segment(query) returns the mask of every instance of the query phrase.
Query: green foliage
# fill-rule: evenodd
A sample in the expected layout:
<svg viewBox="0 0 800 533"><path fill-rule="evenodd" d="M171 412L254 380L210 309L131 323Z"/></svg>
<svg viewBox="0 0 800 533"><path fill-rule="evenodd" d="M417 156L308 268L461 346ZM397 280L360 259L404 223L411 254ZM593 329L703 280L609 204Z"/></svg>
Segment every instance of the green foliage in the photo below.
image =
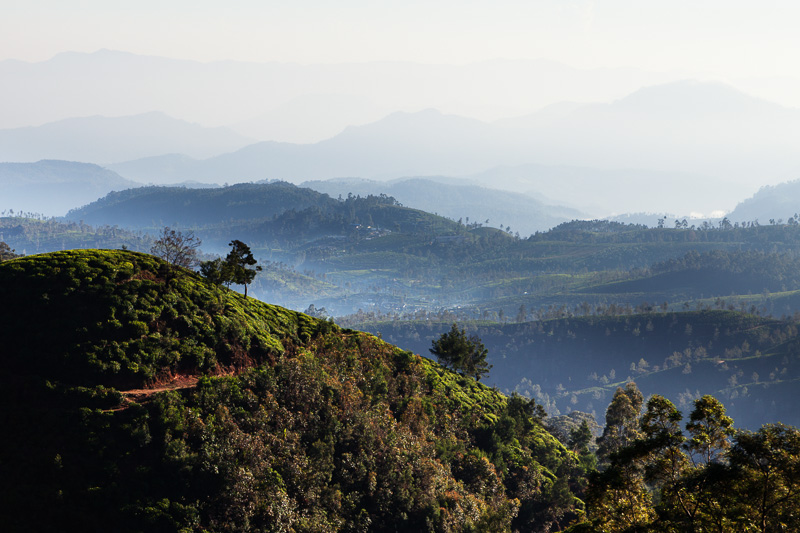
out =
<svg viewBox="0 0 800 533"><path fill-rule="evenodd" d="M1 320L15 333L4 347L0 394L4 430L15 436L0 443L0 508L6 531L90 530L139 531L498 531L559 529L578 516L581 503L575 495L582 483L576 459L541 426L542 409L528 399L504 397L496 391L368 335L338 328L335 324L241 297L151 256L131 252L89 250L19 258L0 264ZM197 380L197 385L136 396L119 390L169 384L174 375Z"/></svg>
<svg viewBox="0 0 800 533"><path fill-rule="evenodd" d="M591 476L587 499L587 526L591 530L613 532L726 531L795 531L800 525L800 430L779 424L768 424L755 432L743 431L735 432L722 404L709 395L695 401L694 409L686 426L688 438L680 428L681 414L672 403L660 396L652 396L640 421L641 437L615 452L604 470ZM577 526L569 531L585 531Z"/></svg>
<svg viewBox="0 0 800 533"><path fill-rule="evenodd" d="M687 443L687 449L693 454L699 456L700 460L707 464L718 461L729 446L729 438L733 433L733 420L726 415L724 405L711 395L704 395L703 397L695 401L695 408L691 414L687 429L691 437Z"/></svg>
<svg viewBox="0 0 800 533"><path fill-rule="evenodd" d="M240 295L226 293L224 300L222 290L206 283L197 275L186 270L173 268L152 256L134 252L88 250L61 252L38 256L29 256L5 262L0 270L0 298L5 303L3 322L14 334L8 340L3 360L18 372L47 376L56 375L86 385L104 383L135 387L179 373L214 372L261 360L283 350L281 337L298 337L303 331L301 314L272 306L248 307Z"/></svg>
<svg viewBox="0 0 800 533"><path fill-rule="evenodd" d="M602 461L607 461L611 456L632 443L641 436L639 428L639 418L643 403L643 397L635 383L629 382L624 388L618 387L606 412L606 424L602 436L599 440L598 456Z"/></svg>
<svg viewBox="0 0 800 533"><path fill-rule="evenodd" d="M489 382L507 393L517 392L536 399L553 416L578 410L601 418L617 387L633 379L645 396L660 394L688 413L693 400L707 393L720 398L741 427L756 429L767 420L781 420L789 424L800 424L800 413L791 407L797 403L800 372L798 325L794 319L779 320L726 310L675 312L652 311L620 316L574 316L509 324L474 321L459 322L468 334L478 336L490 351L489 362L494 364ZM418 321L388 320L382 323L353 326L380 335L388 341L420 353L427 353L431 340L450 330L454 316L421 315Z"/></svg>
<svg viewBox="0 0 800 533"><path fill-rule="evenodd" d="M224 284L228 286L233 283L244 285L245 291L243 295L247 296L247 287L255 278L258 272L262 271L262 266L255 266L257 262L248 246L239 240L234 240L229 244L232 248L225 260L218 258L214 260L206 261L200 264L200 273L210 282L217 285Z"/></svg>
<svg viewBox="0 0 800 533"><path fill-rule="evenodd" d="M259 266L255 266L257 262L248 246L239 240L234 240L229 243L231 250L227 256L226 261L229 271L230 278L233 283L244 285L245 289L245 296L247 296L247 285L251 283L258 272L263 269Z"/></svg>
<svg viewBox="0 0 800 533"><path fill-rule="evenodd" d="M479 338L475 335L468 337L463 328L461 329L454 323L450 331L441 335L438 339L432 341L431 353L437 357L439 363L464 375L479 380L488 373L491 367L486 361L488 351Z"/></svg>
<svg viewBox="0 0 800 533"><path fill-rule="evenodd" d="M230 264L221 258L218 258L213 260L205 261L200 264L200 274L211 283L217 285L229 285L232 281L232 276L230 272Z"/></svg>
<svg viewBox="0 0 800 533"><path fill-rule="evenodd" d="M15 252L15 250L11 249L7 243L0 241L0 261L6 261L4 260L12 259L19 256Z"/></svg>

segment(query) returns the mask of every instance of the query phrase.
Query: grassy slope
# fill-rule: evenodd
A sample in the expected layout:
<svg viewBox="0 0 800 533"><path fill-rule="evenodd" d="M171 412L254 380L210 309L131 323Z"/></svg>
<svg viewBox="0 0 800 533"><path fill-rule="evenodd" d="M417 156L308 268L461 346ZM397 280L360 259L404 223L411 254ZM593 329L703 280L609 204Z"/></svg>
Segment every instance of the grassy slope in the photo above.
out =
<svg viewBox="0 0 800 533"><path fill-rule="evenodd" d="M569 492L578 482L573 456L536 422L528 402L511 400L484 386L458 376L425 359L371 337L211 286L191 272L173 268L150 256L134 252L85 250L26 257L0 263L0 299L5 330L0 385L4 430L15 436L0 446L3 512L8 530L282 530L393 530L397 527L440 530L535 528L562 524L578 501ZM154 394L149 402L120 408L121 390L151 385L175 374L203 376L194 388Z"/></svg>
<svg viewBox="0 0 800 533"><path fill-rule="evenodd" d="M764 423L780 421L795 425L800 423L800 416L790 407L797 404L797 393L792 388L800 378L797 326L793 323L730 311L704 311L700 312L659 312L622 316L575 317L513 324L474 324L467 332L478 334L489 350L489 361L495 365L487 381L504 390L515 390L535 397L554 411L582 410L602 415L616 387L630 379L635 380L646 394L658 393L667 396L683 409L690 409L689 401L702 394L712 394L728 404L732 415L742 427L756 428ZM358 326L402 347L426 354L431 340L450 327L449 323L396 322L392 323L364 324Z"/></svg>

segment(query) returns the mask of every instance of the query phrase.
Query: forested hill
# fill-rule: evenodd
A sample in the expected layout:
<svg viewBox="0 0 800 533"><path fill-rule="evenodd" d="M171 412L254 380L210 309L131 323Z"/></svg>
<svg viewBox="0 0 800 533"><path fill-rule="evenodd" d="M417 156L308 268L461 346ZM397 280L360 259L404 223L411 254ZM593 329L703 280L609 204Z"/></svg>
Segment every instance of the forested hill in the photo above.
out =
<svg viewBox="0 0 800 533"><path fill-rule="evenodd" d="M134 228L160 228L164 226L176 226L189 227L215 225L228 222L256 219L267 219L289 210L301 210L314 206L318 207L333 206L336 201L327 195L284 182L255 184L240 184L219 188L193 189L182 187L151 186L110 193L104 197L83 207L71 210L66 217L72 220L80 220L93 225L115 225Z"/></svg>
<svg viewBox="0 0 800 533"><path fill-rule="evenodd" d="M247 240L256 247L297 249L310 241L325 237L352 238L383 236L396 232L425 236L429 240L438 235L454 235L466 232L464 226L451 220L422 211L403 207L394 198L384 195L362 197L350 195L346 198L334 199L324 194L283 182L241 184L215 189L190 189L178 187L149 187L112 193L93 203L70 212L66 219L98 225L119 225L124 227L158 231L165 226L194 229L205 241L209 250L224 246L234 237ZM323 248L331 243L322 243Z"/></svg>
<svg viewBox="0 0 800 533"><path fill-rule="evenodd" d="M616 387L634 379L645 394L658 394L668 397L681 409L688 409L694 399L708 393L723 400L740 427L754 429L769 421L800 425L797 409L800 374L800 340L797 321L772 319L731 310L710 310L685 312L653 311L627 315L572 316L511 324L479 322L465 325L468 333L478 335L489 350L489 362L494 365L486 381L504 391L514 391L535 398L553 414L564 414L574 410L593 413L600 419ZM421 321L361 323L355 327L371 332L401 347L423 353L431 347L431 340L450 328L450 322Z"/></svg>
<svg viewBox="0 0 800 533"><path fill-rule="evenodd" d="M4 531L467 531L560 530L576 516L585 473L583 463L543 428L539 406L519 397L506 398L493 390L371 336L247 298L145 254L125 251L83 250L23 257L0 262L0 320L4 327L0 404L5 438L0 446L0 507Z"/></svg>

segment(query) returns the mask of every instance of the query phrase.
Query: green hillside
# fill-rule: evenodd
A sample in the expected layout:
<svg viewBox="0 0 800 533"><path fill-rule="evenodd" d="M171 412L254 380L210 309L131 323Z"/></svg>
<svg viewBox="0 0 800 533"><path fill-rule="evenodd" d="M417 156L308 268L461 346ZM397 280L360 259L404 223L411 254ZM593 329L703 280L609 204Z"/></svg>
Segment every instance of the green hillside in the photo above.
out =
<svg viewBox="0 0 800 533"><path fill-rule="evenodd" d="M72 220L82 220L92 225L116 224L126 227L159 229L164 226L181 226L186 227L203 226L231 221L270 218L289 209L301 210L309 207L331 205L334 201L329 196L282 182L266 184L241 184L220 188L194 189L179 187L149 186L113 192L87 205L71 210L66 217Z"/></svg>
<svg viewBox="0 0 800 533"><path fill-rule="evenodd" d="M680 312L654 312L605 316L577 316L513 324L477 323L467 326L467 331L478 335L489 350L489 362L494 365L486 381L507 392L515 391L534 398L555 414L579 410L601 417L616 387L634 379L645 394L660 394L668 397L681 408L688 408L692 400L709 393L724 402L741 427L756 428L767 422L782 422L793 425L800 425L800 417L795 408L798 402L797 386L800 381L800 340L796 321L763 318L752 314L723 310ZM427 353L431 340L450 328L450 322L397 321L359 324L355 327L380 335L389 342L418 353Z"/></svg>
<svg viewBox="0 0 800 533"><path fill-rule="evenodd" d="M544 430L536 403L517 397L511 398L371 336L261 302L209 284L196 275L136 252L83 250L24 257L0 262L0 323L4 324L0 409L5 435L0 451L1 505L4 531L493 531L562 529L577 514L585 474L577 457Z"/></svg>
<svg viewBox="0 0 800 533"><path fill-rule="evenodd" d="M157 231L165 225L192 230L203 240L204 251L225 254L232 238L248 242L259 260L285 264L307 277L285 283L254 286L253 296L303 309L312 303L338 316L373 309L394 313L459 307L462 318L478 318L487 310L490 317L515 316L523 304L531 313L551 306L608 305L637 306L645 302L677 310L710 298L723 298L736 308L755 308L779 315L800 310L791 294L777 302L767 297L769 293L800 291L797 256L800 251L800 225L788 224L731 223L726 219L715 226L706 223L697 227L679 222L674 229L604 221L573 221L525 238L477 223L465 224L401 205L387 195L335 198L283 182L272 182L207 189L149 187L114 193L69 214L69 220Z"/></svg>

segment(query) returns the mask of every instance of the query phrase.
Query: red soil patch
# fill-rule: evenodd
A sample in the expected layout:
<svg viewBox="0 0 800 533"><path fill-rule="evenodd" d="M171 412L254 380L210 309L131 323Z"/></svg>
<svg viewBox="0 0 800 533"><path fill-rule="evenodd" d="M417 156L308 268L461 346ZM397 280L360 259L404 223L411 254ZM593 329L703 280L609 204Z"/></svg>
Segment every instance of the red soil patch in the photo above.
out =
<svg viewBox="0 0 800 533"><path fill-rule="evenodd" d="M120 391L123 398L122 403L115 408L107 410L107 412L124 410L132 404L147 401L149 397L157 393L173 390L187 389L195 387L199 379L198 375L175 375L167 379L159 382L150 388L134 389L124 391Z"/></svg>

